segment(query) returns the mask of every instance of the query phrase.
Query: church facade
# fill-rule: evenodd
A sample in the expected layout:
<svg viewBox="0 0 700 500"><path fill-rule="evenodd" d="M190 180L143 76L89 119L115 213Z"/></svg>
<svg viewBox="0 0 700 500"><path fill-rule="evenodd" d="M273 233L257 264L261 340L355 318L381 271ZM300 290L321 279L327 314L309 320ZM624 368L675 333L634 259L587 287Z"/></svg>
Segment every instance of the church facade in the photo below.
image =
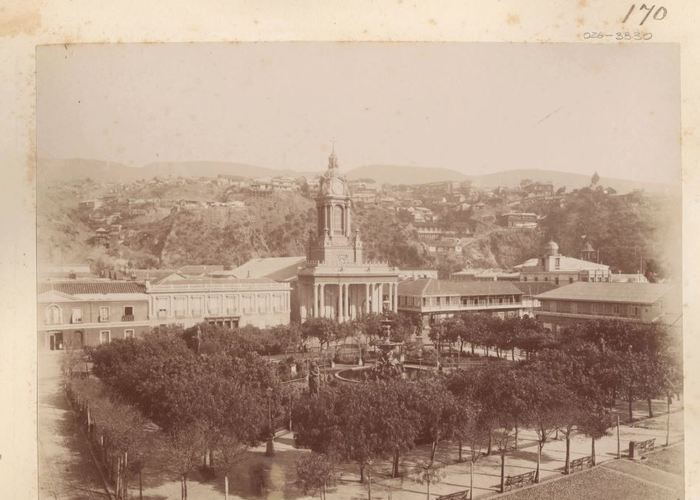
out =
<svg viewBox="0 0 700 500"><path fill-rule="evenodd" d="M317 216L317 230L310 232L305 265L299 270L296 290L301 321L318 317L329 318L342 322L357 318L365 314L380 313L384 311L398 311L398 270L385 263L364 261L363 246L359 230L352 230L352 202L346 179L338 174L337 158L334 152L329 157L328 169L321 178L316 202Z"/></svg>

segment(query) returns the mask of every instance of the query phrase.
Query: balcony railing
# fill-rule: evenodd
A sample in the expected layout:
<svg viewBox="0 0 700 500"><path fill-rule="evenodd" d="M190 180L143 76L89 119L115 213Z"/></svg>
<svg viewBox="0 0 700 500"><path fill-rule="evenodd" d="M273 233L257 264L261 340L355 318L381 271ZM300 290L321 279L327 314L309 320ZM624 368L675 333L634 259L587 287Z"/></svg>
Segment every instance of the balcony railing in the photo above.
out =
<svg viewBox="0 0 700 500"><path fill-rule="evenodd" d="M82 324L82 318L71 318L71 324Z"/></svg>
<svg viewBox="0 0 700 500"><path fill-rule="evenodd" d="M398 308L426 312L438 312L461 311L497 310L508 309L514 309L526 307L522 302L510 302L512 303L480 304L473 304L469 305L463 304L424 305L423 306L409 305L403 305L399 304Z"/></svg>
<svg viewBox="0 0 700 500"><path fill-rule="evenodd" d="M134 315L132 314L128 314L130 315L123 315L121 319L124 322L130 321L134 321Z"/></svg>
<svg viewBox="0 0 700 500"><path fill-rule="evenodd" d="M103 316L104 315L99 315L98 318L98 322L103 323L109 322L110 320L109 315Z"/></svg>

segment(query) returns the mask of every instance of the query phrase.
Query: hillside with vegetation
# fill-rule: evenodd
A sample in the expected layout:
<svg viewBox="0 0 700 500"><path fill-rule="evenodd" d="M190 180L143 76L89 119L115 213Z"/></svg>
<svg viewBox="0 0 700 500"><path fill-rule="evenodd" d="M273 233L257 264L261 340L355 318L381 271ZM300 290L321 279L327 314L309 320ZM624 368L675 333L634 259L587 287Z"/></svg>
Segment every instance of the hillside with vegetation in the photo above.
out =
<svg viewBox="0 0 700 500"><path fill-rule="evenodd" d="M237 193L211 179L201 178L161 184L135 183L110 187L90 181L45 185L40 187L37 223L39 261L57 264L87 262L138 268L175 268L190 264L216 264L235 267L254 257L305 255L309 232L316 228L316 210L313 198L298 191L276 192L265 196ZM518 199L514 202L492 196L479 212L434 210L439 217L438 225L448 230L466 223L472 227L471 235L460 238L461 253L429 253L430 242L419 238L416 224L393 206L380 203L354 204L353 227L359 229L364 245L366 259L383 261L404 269L427 268L438 269L442 277L465 267L509 268L539 254L544 243L551 239L558 241L562 255L578 257L583 244L588 240L598 252L600 261L610 265L615 272L634 273L641 270L651 276L662 277L680 273L680 224L668 223L680 219L680 204L673 197L635 192L622 195L595 185L556 196ZM106 245L95 237L96 225L77 206L79 200L115 192L121 197L148 200L148 209L120 218L120 240ZM497 224L497 214L513 210L535 212L540 218L538 229L508 229ZM189 200L190 205L181 205L182 200Z"/></svg>
<svg viewBox="0 0 700 500"><path fill-rule="evenodd" d="M560 253L576 257L585 241L589 241L597 251L600 262L610 265L614 272L631 273L642 272L659 277L679 274L681 253L680 232L681 208L679 199L668 196L652 196L639 191L623 195L611 194L599 186L573 191L562 200L539 202L526 207L545 216L540 225L544 240L554 240L560 245Z"/></svg>

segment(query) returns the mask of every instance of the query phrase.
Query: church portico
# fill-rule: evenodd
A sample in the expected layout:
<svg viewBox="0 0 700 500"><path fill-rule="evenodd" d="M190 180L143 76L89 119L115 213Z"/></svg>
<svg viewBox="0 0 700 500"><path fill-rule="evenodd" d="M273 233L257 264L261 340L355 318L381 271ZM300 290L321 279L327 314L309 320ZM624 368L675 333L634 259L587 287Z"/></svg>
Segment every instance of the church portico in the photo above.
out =
<svg viewBox="0 0 700 500"><path fill-rule="evenodd" d="M398 271L385 263L365 262L363 258L363 245L358 231L352 232L351 225L352 204L346 180L337 173L337 159L333 152L329 159L328 169L321 179L319 196L316 201L317 209L317 231L310 233L306 266L298 272L299 314L301 321L318 317L331 319L341 322L352 320L367 314L377 314L387 311L397 311L398 301Z"/></svg>
<svg viewBox="0 0 700 500"><path fill-rule="evenodd" d="M398 301L397 297L398 289L396 282L392 281L391 276L378 277L376 281L360 277L344 276L328 277L314 276L313 279L300 279L298 291L300 299L301 315L302 321L312 317L322 317L336 320L342 322L354 319L367 314L376 314L386 311L396 312Z"/></svg>

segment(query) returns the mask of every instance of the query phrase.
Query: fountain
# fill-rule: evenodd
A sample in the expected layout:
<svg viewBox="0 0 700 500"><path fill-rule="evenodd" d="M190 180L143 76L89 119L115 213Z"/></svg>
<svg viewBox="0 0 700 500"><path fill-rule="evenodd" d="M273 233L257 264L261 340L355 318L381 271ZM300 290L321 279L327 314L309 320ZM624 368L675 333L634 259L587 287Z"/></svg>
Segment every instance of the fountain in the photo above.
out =
<svg viewBox="0 0 700 500"><path fill-rule="evenodd" d="M401 351L402 343L394 343L388 342L377 346L380 351L380 353L376 363L372 365L354 367L339 371L334 376L342 382L359 383L374 380L384 380L394 378L401 378L410 380L414 380L423 374L427 374L433 371L431 367L414 367L404 366L402 353L397 356L396 350Z"/></svg>

